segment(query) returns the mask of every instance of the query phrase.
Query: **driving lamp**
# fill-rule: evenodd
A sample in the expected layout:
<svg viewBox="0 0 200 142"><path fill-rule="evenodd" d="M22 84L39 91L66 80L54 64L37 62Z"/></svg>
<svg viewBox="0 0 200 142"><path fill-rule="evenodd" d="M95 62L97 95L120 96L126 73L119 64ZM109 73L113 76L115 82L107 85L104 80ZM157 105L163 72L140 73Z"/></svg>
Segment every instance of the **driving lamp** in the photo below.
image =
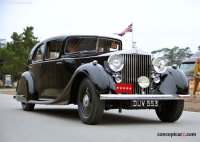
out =
<svg viewBox="0 0 200 142"><path fill-rule="evenodd" d="M144 76L142 76L138 78L138 83L141 88L146 88L150 85L150 81L148 77Z"/></svg>
<svg viewBox="0 0 200 142"><path fill-rule="evenodd" d="M167 69L166 64L166 60L164 58L160 57L154 59L152 65L153 63L154 70L159 73L164 73L166 70Z"/></svg>
<svg viewBox="0 0 200 142"><path fill-rule="evenodd" d="M155 83L159 83L160 81L160 77L156 77L153 79Z"/></svg>
<svg viewBox="0 0 200 142"><path fill-rule="evenodd" d="M124 65L124 60L122 56L120 55L114 54L116 55L111 55L108 59L108 64L111 70L115 72L121 71Z"/></svg>
<svg viewBox="0 0 200 142"><path fill-rule="evenodd" d="M121 75L120 75L116 73L114 76L115 80L117 83L121 83L122 82L122 78Z"/></svg>

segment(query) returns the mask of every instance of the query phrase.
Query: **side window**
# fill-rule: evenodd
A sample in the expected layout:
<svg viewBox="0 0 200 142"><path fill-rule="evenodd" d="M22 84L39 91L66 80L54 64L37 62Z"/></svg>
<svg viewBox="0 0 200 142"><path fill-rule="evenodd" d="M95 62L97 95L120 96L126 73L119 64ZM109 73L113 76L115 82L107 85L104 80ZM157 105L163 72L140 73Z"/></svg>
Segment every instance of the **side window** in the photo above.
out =
<svg viewBox="0 0 200 142"><path fill-rule="evenodd" d="M34 59L35 61L39 61L43 60L44 50L44 44L41 45L37 48L35 52Z"/></svg>
<svg viewBox="0 0 200 142"><path fill-rule="evenodd" d="M98 52L107 52L118 51L120 49L120 45L121 45L119 41L115 40L109 39L100 38L98 44Z"/></svg>
<svg viewBox="0 0 200 142"><path fill-rule="evenodd" d="M51 41L47 42L47 51L46 58L49 59L53 59L58 58L60 53L62 42L62 40L53 40L55 41Z"/></svg>

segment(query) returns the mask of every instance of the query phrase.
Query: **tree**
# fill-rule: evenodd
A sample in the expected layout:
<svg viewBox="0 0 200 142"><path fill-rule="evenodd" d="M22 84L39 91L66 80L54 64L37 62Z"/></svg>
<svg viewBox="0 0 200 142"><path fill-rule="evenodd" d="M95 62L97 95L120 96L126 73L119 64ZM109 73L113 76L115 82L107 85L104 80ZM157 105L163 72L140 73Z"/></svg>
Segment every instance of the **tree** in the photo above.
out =
<svg viewBox="0 0 200 142"><path fill-rule="evenodd" d="M37 39L38 38L34 36L33 31L34 28L32 27L26 27L26 29L24 29L23 33L19 34L15 32L13 32L13 34L11 36L12 41L7 43L7 44L6 48L1 48L0 51L0 55L2 63L1 66L0 71L4 74L12 74L16 80L20 77L21 73L25 70L27 65L27 61L29 53L33 47L33 46L39 42Z"/></svg>
<svg viewBox="0 0 200 142"><path fill-rule="evenodd" d="M5 39L1 39L0 37L0 48L3 47L5 47L6 43L6 40Z"/></svg>
<svg viewBox="0 0 200 142"><path fill-rule="evenodd" d="M24 42L24 46L28 52L28 54L33 47L38 41L37 40L38 38L33 35L33 29L35 28L31 27L27 27L27 28L23 30L25 31L21 34L23 34L22 39Z"/></svg>
<svg viewBox="0 0 200 142"><path fill-rule="evenodd" d="M154 58L160 56L166 59L167 60L167 64L170 65L177 64L179 66L181 65L181 61L186 58L190 57L192 55L191 50L189 47L184 48L180 48L177 46L175 46L175 47L171 49L167 48L159 49L161 50L152 51L151 54L152 52L152 57Z"/></svg>

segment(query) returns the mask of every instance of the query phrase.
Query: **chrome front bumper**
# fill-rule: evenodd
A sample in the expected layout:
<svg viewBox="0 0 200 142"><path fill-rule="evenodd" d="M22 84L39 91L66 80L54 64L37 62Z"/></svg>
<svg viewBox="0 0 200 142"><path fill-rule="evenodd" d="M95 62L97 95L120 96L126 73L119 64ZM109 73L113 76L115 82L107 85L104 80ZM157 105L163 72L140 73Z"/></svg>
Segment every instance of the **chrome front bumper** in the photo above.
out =
<svg viewBox="0 0 200 142"><path fill-rule="evenodd" d="M100 100L180 100L189 99L190 97L190 95L184 95L180 94L172 95L171 94L165 95L159 95L161 94L155 95L157 94L151 95L144 95L140 94L142 95L136 94L138 95L132 94L100 94Z"/></svg>

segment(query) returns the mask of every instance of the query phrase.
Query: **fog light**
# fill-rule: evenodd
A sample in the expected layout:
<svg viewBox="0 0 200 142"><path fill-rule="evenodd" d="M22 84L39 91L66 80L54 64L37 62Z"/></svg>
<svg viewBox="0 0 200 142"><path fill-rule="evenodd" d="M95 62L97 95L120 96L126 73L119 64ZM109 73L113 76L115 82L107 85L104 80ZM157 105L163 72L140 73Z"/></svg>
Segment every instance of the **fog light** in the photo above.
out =
<svg viewBox="0 0 200 142"><path fill-rule="evenodd" d="M146 88L150 85L150 81L148 77L144 76L142 76L138 78L138 83L141 88Z"/></svg>
<svg viewBox="0 0 200 142"><path fill-rule="evenodd" d="M115 74L114 76L115 80L117 83L121 83L122 82L122 78L121 75Z"/></svg>
<svg viewBox="0 0 200 142"><path fill-rule="evenodd" d="M155 77L154 80L155 83L159 83L160 81L160 77Z"/></svg>

